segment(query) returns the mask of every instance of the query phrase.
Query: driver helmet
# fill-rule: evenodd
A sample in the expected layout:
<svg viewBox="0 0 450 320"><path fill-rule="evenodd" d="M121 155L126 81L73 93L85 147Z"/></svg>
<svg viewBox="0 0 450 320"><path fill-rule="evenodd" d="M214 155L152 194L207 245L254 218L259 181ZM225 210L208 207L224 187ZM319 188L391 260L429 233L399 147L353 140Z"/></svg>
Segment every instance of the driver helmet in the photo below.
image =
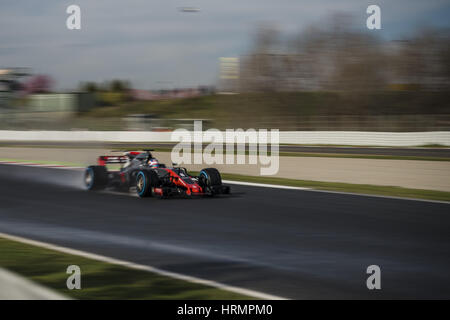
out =
<svg viewBox="0 0 450 320"><path fill-rule="evenodd" d="M157 159L153 158L151 158L148 162L149 167L152 168L157 168L159 167L159 163Z"/></svg>

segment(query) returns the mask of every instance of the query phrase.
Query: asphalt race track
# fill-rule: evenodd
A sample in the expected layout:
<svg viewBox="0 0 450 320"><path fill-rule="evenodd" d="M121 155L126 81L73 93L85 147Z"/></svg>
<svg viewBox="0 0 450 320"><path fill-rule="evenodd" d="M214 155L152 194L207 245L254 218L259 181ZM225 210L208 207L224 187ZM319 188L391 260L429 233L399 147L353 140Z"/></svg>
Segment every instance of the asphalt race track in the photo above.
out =
<svg viewBox="0 0 450 320"><path fill-rule="evenodd" d="M0 231L148 265L168 270L289 298L450 298L450 204L330 193L242 186L234 186L230 197L195 199L141 199L128 195L88 192L81 188L82 171L0 165ZM366 286L366 267L378 264L381 268L381 290L368 290Z"/></svg>

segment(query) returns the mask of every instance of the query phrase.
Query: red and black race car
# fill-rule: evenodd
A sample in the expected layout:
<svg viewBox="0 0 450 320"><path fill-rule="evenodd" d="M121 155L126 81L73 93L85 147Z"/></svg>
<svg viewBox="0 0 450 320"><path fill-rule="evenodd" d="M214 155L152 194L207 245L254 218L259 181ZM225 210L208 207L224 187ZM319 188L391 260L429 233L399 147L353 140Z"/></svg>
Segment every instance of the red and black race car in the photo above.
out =
<svg viewBox="0 0 450 320"><path fill-rule="evenodd" d="M175 167L167 168L164 164L160 164L157 159L152 156L150 148L142 151L131 151L119 156L111 155L100 156L98 159L98 165L87 167L85 172L84 179L85 184L88 190L96 190L108 188L112 188L127 192L135 187L138 197L144 197L157 196L161 198L166 198L172 196L184 196L230 194L230 187L222 184L221 176L218 170L214 168L206 168L201 170L198 176L190 176L184 167ZM121 164L120 169L116 171L108 170L106 164Z"/></svg>

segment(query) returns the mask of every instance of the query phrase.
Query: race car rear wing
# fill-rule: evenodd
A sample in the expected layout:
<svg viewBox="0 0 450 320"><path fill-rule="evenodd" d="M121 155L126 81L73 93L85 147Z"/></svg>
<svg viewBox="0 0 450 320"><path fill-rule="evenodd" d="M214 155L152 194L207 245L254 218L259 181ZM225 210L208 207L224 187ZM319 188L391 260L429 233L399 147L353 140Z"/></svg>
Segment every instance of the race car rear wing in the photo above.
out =
<svg viewBox="0 0 450 320"><path fill-rule="evenodd" d="M107 164L119 164L126 163L129 159L129 157L124 155L122 156L112 156L107 155L103 156L99 156L98 160L97 161L99 166L104 166Z"/></svg>

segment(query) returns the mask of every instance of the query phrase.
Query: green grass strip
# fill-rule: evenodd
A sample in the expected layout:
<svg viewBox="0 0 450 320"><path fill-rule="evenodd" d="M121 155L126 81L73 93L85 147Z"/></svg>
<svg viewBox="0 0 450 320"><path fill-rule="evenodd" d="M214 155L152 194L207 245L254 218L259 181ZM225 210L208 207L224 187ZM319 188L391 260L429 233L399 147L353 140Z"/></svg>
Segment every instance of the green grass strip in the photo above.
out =
<svg viewBox="0 0 450 320"><path fill-rule="evenodd" d="M125 267L65 253L6 239L0 237L0 266L10 270L69 297L77 299L253 299L250 297L227 291L204 285L176 279L150 272ZM78 265L81 270L81 290L69 290L66 286L66 282L69 275L66 271L69 265Z"/></svg>
<svg viewBox="0 0 450 320"><path fill-rule="evenodd" d="M280 156L295 157L314 157L337 158L346 158L369 159L392 160L410 160L433 161L450 161L450 158L446 157L419 156L407 156L385 155L380 155L358 154L352 154L330 153L316 153L294 152L280 152L279 154Z"/></svg>
<svg viewBox="0 0 450 320"><path fill-rule="evenodd" d="M323 153L301 152L279 152L279 157L314 157L337 158L345 158L368 159L393 160L410 160L433 161L450 161L450 158L446 157L420 156L408 156L386 155L357 154L330 153ZM155 147L154 150L156 152L170 152L173 150L170 148ZM133 150L133 148L124 146L125 147L115 147L111 150ZM249 155L249 151L242 152L238 152L235 148L234 155L241 154ZM269 157L272 152L268 152ZM190 152L195 153L193 149Z"/></svg>
<svg viewBox="0 0 450 320"><path fill-rule="evenodd" d="M284 157L314 157L337 158L346 158L369 159L392 160L408 160L431 161L450 161L450 157L420 156L409 156L387 155L360 154L342 153L328 153L306 152L283 152L279 152L279 156ZM0 143L0 147L17 148L52 148L56 149L60 148L69 149L77 149L81 148L86 149L97 149L100 147L93 145L91 146L87 145L82 147L73 145L69 145L65 146L57 145L4 145ZM123 144L123 146L111 146L107 148L116 151L131 150L138 150L143 147L138 145ZM171 152L173 148L169 147L155 147L153 148L155 152ZM237 152L235 148L234 155L243 154L248 155L249 151L243 152ZM144 146L152 147L150 142L149 144ZM194 153L193 148L190 152ZM269 157L271 154L269 151L268 153Z"/></svg>
<svg viewBox="0 0 450 320"><path fill-rule="evenodd" d="M29 163L47 165L59 165L73 167L85 167L85 165L80 163L69 162L63 161L40 160L30 160L18 159L4 158L0 158L0 161L10 162L25 163Z"/></svg>

